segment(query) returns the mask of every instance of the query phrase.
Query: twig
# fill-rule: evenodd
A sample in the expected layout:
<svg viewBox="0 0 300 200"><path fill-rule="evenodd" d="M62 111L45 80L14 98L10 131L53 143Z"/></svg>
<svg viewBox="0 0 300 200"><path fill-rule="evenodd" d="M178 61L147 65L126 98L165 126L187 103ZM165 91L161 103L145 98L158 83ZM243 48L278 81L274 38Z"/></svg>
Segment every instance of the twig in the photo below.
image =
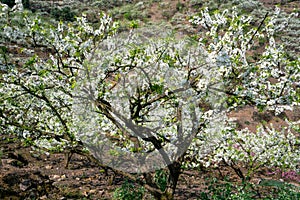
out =
<svg viewBox="0 0 300 200"><path fill-rule="evenodd" d="M263 20L262 20L254 34L253 34L251 38L248 42L246 46L250 44L254 38L254 37L260 29L262 26L264 22L269 14L269 12L267 12L264 17Z"/></svg>

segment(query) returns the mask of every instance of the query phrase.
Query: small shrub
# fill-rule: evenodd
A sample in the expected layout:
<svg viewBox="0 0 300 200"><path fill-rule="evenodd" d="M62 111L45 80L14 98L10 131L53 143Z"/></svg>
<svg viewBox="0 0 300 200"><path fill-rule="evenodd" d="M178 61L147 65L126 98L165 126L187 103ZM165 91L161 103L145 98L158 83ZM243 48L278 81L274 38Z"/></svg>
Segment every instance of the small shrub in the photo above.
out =
<svg viewBox="0 0 300 200"><path fill-rule="evenodd" d="M170 10L165 10L162 12L162 16L168 20L172 18L174 15L176 11Z"/></svg>
<svg viewBox="0 0 300 200"><path fill-rule="evenodd" d="M271 193L267 194L265 199L286 200L293 200L300 199L300 188L290 184L283 182L275 180L262 180L259 184L265 188L268 187L270 187L274 190L269 189L268 191L274 191Z"/></svg>
<svg viewBox="0 0 300 200"><path fill-rule="evenodd" d="M50 13L54 18L58 20L69 21L74 21L75 17L75 13L73 11L72 12L70 7L63 7L62 9L58 8L55 8L51 9Z"/></svg>
<svg viewBox="0 0 300 200"><path fill-rule="evenodd" d="M214 199L242 199L248 200L252 199L255 194L250 188L251 187L250 183L246 183L240 186L233 183L229 181L229 179L225 177L224 180L219 180L216 178L214 178L210 180L208 179L206 183L207 187L205 192L200 193L201 198L199 198L205 200Z"/></svg>
<svg viewBox="0 0 300 200"><path fill-rule="evenodd" d="M22 0L23 6L24 8L29 9L30 9L30 0Z"/></svg>
<svg viewBox="0 0 300 200"><path fill-rule="evenodd" d="M92 6L96 6L102 9L109 9L123 5L123 1L119 0L97 0L99 1L95 1L92 5Z"/></svg>
<svg viewBox="0 0 300 200"><path fill-rule="evenodd" d="M165 191L167 187L168 179L168 177L165 171L163 170L157 170L155 174L154 179L157 185L161 191Z"/></svg>
<svg viewBox="0 0 300 200"><path fill-rule="evenodd" d="M126 19L130 21L134 20L138 20L138 19L142 20L146 18L147 16L147 15L143 10L136 6L131 4L128 4L121 7L116 7L113 9L109 11L110 15L115 19Z"/></svg>
<svg viewBox="0 0 300 200"><path fill-rule="evenodd" d="M262 180L258 185L254 185L249 182L244 182L239 185L239 184L231 182L226 176L223 181L216 178L207 179L206 186L206 190L200 194L200 200L219 199L246 200L256 199L275 200L292 200L300 198L300 192L299 188L283 182L274 180Z"/></svg>
<svg viewBox="0 0 300 200"><path fill-rule="evenodd" d="M190 4L191 7L196 8L201 8L202 7L204 2L201 0L191 0L189 4Z"/></svg>
<svg viewBox="0 0 300 200"><path fill-rule="evenodd" d="M178 3L176 5L176 10L180 12L182 12L185 6L184 4L178 1Z"/></svg>
<svg viewBox="0 0 300 200"><path fill-rule="evenodd" d="M144 188L142 187L136 187L134 184L127 181L125 181L120 188L118 188L114 191L113 195L113 199L116 200L139 200L143 198L144 194Z"/></svg>
<svg viewBox="0 0 300 200"><path fill-rule="evenodd" d="M139 25L138 21L133 20L131 21L130 22L129 27L134 29L139 27Z"/></svg>

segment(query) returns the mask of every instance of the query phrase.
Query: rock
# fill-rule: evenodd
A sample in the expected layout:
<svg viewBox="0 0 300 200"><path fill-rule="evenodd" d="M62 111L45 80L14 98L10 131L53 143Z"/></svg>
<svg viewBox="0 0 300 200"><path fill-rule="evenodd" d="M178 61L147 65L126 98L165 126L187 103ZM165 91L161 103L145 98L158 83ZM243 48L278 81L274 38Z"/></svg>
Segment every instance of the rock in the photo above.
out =
<svg viewBox="0 0 300 200"><path fill-rule="evenodd" d="M41 200L47 199L49 198L45 195L39 198Z"/></svg>
<svg viewBox="0 0 300 200"><path fill-rule="evenodd" d="M31 185L30 180L24 180L23 182L19 184L19 187L21 191L26 191Z"/></svg>
<svg viewBox="0 0 300 200"><path fill-rule="evenodd" d="M55 181L59 179L61 177L58 175L54 175L50 176L51 181L52 180L56 180Z"/></svg>
<svg viewBox="0 0 300 200"><path fill-rule="evenodd" d="M93 189L89 191L89 194L94 194L98 191L94 189Z"/></svg>
<svg viewBox="0 0 300 200"><path fill-rule="evenodd" d="M51 165L47 165L44 167L48 170L53 168L53 166Z"/></svg>

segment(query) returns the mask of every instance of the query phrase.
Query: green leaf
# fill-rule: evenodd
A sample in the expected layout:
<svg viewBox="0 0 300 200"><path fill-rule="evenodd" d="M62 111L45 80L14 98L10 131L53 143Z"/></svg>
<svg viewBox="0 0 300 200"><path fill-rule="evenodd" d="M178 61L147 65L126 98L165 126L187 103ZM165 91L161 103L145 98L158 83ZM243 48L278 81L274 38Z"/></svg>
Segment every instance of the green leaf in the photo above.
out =
<svg viewBox="0 0 300 200"><path fill-rule="evenodd" d="M262 179L260 183L259 184L259 185L266 186L270 186L281 187L281 188L287 185L286 183L276 180L272 180Z"/></svg>
<svg viewBox="0 0 300 200"><path fill-rule="evenodd" d="M156 84L152 84L154 85L151 85L150 89L152 89L150 90L159 94L162 94L163 92L163 87L164 89L163 85Z"/></svg>

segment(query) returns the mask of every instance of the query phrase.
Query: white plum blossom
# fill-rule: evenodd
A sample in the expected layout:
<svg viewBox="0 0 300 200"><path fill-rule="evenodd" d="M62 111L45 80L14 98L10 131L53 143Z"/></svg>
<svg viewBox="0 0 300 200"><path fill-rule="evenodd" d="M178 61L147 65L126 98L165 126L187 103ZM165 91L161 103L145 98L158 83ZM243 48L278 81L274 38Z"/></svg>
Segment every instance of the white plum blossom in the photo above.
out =
<svg viewBox="0 0 300 200"><path fill-rule="evenodd" d="M272 110L276 115L299 106L300 60L287 58L282 45L277 44L273 36L276 26L275 17L266 18L262 21L265 25L258 29L251 25L253 19L248 16L238 16L234 9L228 18L229 11L210 13L208 8L202 10L200 14L190 20L193 24L201 26L200 40L178 39L168 36L149 40L132 30L127 38L115 32L118 26L108 15L100 14L99 24L91 24L85 14L69 24L57 22L55 26L46 22L41 18L31 15L18 9L12 10L11 14L15 23L9 23L8 8L1 4L0 14L3 30L0 34L8 42L19 38L22 44L35 50L35 54L31 55L20 63L22 67L9 63L16 63L14 58L9 58L12 62L8 63L4 58L0 57L0 64L6 67L0 79L0 134L17 134L25 139L32 140L33 146L50 150L76 148L83 143L95 157L106 165L134 173L153 171L164 166L181 168L184 163L187 167L210 166L225 162L231 165L241 163L248 167L248 177L255 170L262 166L277 166L283 168L296 168L299 163L299 136L292 131L300 122L289 122L291 127L285 127L281 130L259 126L254 134L246 129L239 130L233 120L227 117L232 110L243 108L246 104L261 110ZM264 36L268 37L268 42L262 54L256 60L250 57L256 39ZM44 47L49 55L39 56L37 47ZM131 162L120 162L121 158Z"/></svg>
<svg viewBox="0 0 300 200"><path fill-rule="evenodd" d="M22 0L15 0L15 5L12 9L12 11L18 10L16 11L22 11L24 9L23 6Z"/></svg>

